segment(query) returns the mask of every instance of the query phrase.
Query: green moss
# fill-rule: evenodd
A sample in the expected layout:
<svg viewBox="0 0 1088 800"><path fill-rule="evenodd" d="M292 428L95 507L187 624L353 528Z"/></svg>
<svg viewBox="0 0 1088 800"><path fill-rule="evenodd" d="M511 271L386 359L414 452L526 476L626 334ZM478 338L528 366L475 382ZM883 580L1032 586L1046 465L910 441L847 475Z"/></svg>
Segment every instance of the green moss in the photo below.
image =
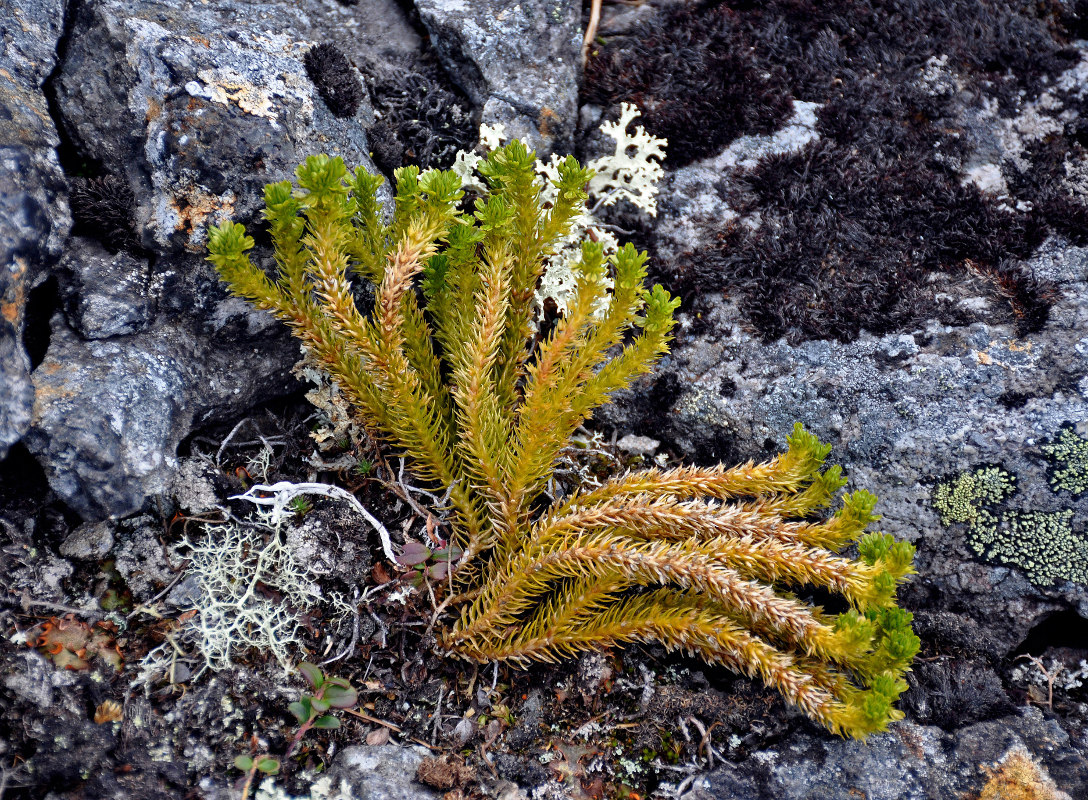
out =
<svg viewBox="0 0 1088 800"><path fill-rule="evenodd" d="M1049 480L1054 491L1069 491L1075 496L1085 493L1088 489L1088 439L1078 435L1072 425L1065 425L1061 430L1056 439L1042 446L1043 451L1051 462Z"/></svg>
<svg viewBox="0 0 1088 800"><path fill-rule="evenodd" d="M947 526L957 522L970 524L972 528L996 529L997 519L983 507L1003 502L1015 492L1015 476L998 466L982 466L969 473L965 472L948 481L939 483L933 494L933 505L940 515L943 524Z"/></svg>
<svg viewBox="0 0 1088 800"><path fill-rule="evenodd" d="M1022 569L1036 586L1048 586L1061 579L1088 585L1088 539L1074 532L1071 525L1073 510L1064 510L1055 512L1025 511L1009 511L1001 516L1000 525L991 530L978 530L973 527L968 536L968 542L977 553L988 560Z"/></svg>

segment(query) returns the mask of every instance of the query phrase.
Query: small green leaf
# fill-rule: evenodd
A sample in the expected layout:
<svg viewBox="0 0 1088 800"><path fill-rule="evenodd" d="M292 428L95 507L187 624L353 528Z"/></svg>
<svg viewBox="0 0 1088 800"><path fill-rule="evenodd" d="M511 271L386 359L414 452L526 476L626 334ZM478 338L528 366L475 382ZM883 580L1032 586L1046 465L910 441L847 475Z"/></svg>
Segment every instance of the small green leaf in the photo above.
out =
<svg viewBox="0 0 1088 800"><path fill-rule="evenodd" d="M305 723L311 716L309 702L293 702L288 707L288 709L293 716L301 723Z"/></svg>
<svg viewBox="0 0 1088 800"><path fill-rule="evenodd" d="M350 708L357 704L358 700L358 693L352 686L327 686L324 698L331 706L338 708Z"/></svg>
<svg viewBox="0 0 1088 800"><path fill-rule="evenodd" d="M303 662L298 665L299 671L312 688L316 690L321 688L324 682L324 676L320 668L315 664L308 662Z"/></svg>
<svg viewBox="0 0 1088 800"><path fill-rule="evenodd" d="M322 713L329 710L330 704L327 699L314 697L311 701L311 706L313 710L319 713Z"/></svg>
<svg viewBox="0 0 1088 800"><path fill-rule="evenodd" d="M314 721L313 726L315 728L332 730L340 727L340 722L336 717L329 715L319 717Z"/></svg>
<svg viewBox="0 0 1088 800"><path fill-rule="evenodd" d="M463 550L455 545L452 544L434 551L433 556L435 560L442 561L456 561L460 559L463 554Z"/></svg>
<svg viewBox="0 0 1088 800"><path fill-rule="evenodd" d="M241 771L247 772L253 767L253 759L248 756L241 755L234 758L234 766Z"/></svg>
<svg viewBox="0 0 1088 800"><path fill-rule="evenodd" d="M269 775L275 775L279 773L280 767L280 762L274 758L266 756L257 761L257 769L263 773Z"/></svg>

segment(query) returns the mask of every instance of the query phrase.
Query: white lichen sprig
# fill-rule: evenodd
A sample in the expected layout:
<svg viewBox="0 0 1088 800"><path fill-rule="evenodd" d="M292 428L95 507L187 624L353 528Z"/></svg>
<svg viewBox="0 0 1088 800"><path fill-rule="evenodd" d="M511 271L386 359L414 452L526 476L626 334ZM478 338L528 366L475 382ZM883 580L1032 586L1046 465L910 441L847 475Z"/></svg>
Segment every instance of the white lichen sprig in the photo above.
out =
<svg viewBox="0 0 1088 800"><path fill-rule="evenodd" d="M614 152L588 162L586 166L595 172L588 186L590 197L598 200L589 207L591 215L598 207L614 205L619 199L626 199L652 217L656 217L659 184L664 176L663 162L667 140L653 136L640 125L636 125L632 134L628 129L641 113L634 104L622 103L619 120L601 124L600 130L615 141Z"/></svg>
<svg viewBox="0 0 1088 800"><path fill-rule="evenodd" d="M283 481L270 485L259 484L252 486L246 493L229 498L245 500L259 506L271 507L269 513L269 524L278 529L284 520L295 513L288 508L294 499L308 495L316 495L347 502L365 519L378 534L386 558L392 562L396 562L396 556L393 550L389 532L380 521L376 518L349 492L333 485L320 483L296 483Z"/></svg>
<svg viewBox="0 0 1088 800"><path fill-rule="evenodd" d="M252 649L271 655L287 673L294 669L292 658L303 644L299 636L303 614L320 603L341 616L350 616L355 606L338 595L323 596L313 566L299 561L283 533L283 525L295 516L290 504L299 497L317 495L348 502L377 530L388 559L395 560L388 531L347 491L327 484L281 482L270 485L259 484L232 499L243 499L258 506L256 519L206 526L202 539L183 541L190 554L185 577L195 579L198 591L191 615L139 664L137 683L149 688L164 676L176 684L179 663L198 664L188 680L197 680L206 670L219 671L234 667L239 653Z"/></svg>

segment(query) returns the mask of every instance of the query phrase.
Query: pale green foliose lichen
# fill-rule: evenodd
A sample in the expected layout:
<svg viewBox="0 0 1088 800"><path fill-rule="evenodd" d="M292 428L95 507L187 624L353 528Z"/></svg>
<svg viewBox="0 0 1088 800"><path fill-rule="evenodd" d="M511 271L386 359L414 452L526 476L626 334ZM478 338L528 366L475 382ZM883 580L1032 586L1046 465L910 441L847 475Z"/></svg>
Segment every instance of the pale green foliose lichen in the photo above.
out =
<svg viewBox="0 0 1088 800"><path fill-rule="evenodd" d="M983 466L940 483L934 491L932 502L944 525L963 523L968 525L967 544L978 555L991 562L1018 568L1037 586L1050 586L1060 579L1088 585L1088 539L1072 530L1073 511L1009 510L999 514L993 507L1005 501L1016 492L1016 477L998 466ZM1079 444L1088 444L1069 429L1063 429L1062 436L1043 448L1056 459L1056 467L1050 483L1056 489L1070 489L1083 474L1078 472Z"/></svg>
<svg viewBox="0 0 1088 800"><path fill-rule="evenodd" d="M965 472L950 481L940 483L934 492L933 505L940 515L942 523L947 526L957 522L967 523L973 527L987 529L996 528L997 520L984 506L998 504L1015 492L1015 476L998 466L983 466L969 473Z"/></svg>
<svg viewBox="0 0 1088 800"><path fill-rule="evenodd" d="M972 528L967 540L974 551L988 560L1022 569L1031 582L1038 586L1049 586L1061 579L1088 585L1088 540L1074 532L1071 525L1073 514L1072 509L1053 512L1029 511L1009 511L1001 516L1000 526L992 531L978 531Z"/></svg>

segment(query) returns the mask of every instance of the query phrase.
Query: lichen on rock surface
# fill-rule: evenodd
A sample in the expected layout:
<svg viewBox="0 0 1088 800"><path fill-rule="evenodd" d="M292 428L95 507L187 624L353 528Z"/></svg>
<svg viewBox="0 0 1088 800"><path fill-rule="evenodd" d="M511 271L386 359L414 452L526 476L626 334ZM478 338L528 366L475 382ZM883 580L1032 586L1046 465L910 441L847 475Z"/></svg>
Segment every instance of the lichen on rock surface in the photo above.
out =
<svg viewBox="0 0 1088 800"><path fill-rule="evenodd" d="M671 138L656 217L602 204L599 219L651 252L651 277L685 293L676 345L657 373L596 419L564 464L556 492L631 464L765 460L797 418L836 449L851 480L880 494L883 529L916 545L919 576L905 591L924 648L901 705L908 718L863 746L824 737L752 683L646 649L597 654L569 670L459 672L436 665L425 625L435 611L427 595L403 589L356 519L318 501L285 540L325 592L360 593L354 614L329 628L324 612L308 617L298 636L335 672L367 686L368 714L402 730L347 717L276 778L277 796L318 798L350 782L353 795L434 798L413 776L420 754L367 741L416 739L466 755L477 781L456 792L543 797L680 793L684 800L852 800L859 798L995 800L1022 791L1088 798L1084 670L1088 588L1081 575L1088 518L1083 445L1088 429L1088 7L1084 0L1032 3L1015 0L800 0L604 3L584 75L577 56L591 4L542 0L372 0L14 1L0 12L0 536L0 755L8 797L64 789L89 797L237 797L230 762L256 736L275 751L286 732L283 712L297 687L274 660L246 653L230 671L131 690L132 665L183 624L202 596L177 542L200 535L191 517L219 518L248 479L308 480L310 470L334 470L399 540L444 532L441 506L431 527L380 483L397 486L397 463L353 446L349 428L330 429L315 456L290 370L299 348L239 301L225 298L200 257L204 226L226 214L253 219L261 187L315 151L372 156L387 179L401 165L446 168L486 122L585 162L613 149L597 131L633 101L649 134ZM62 670L20 637L68 610L84 623L115 619L126 670ZM370 93L348 119L335 116L305 73L304 54L323 42L336 46ZM970 476L995 464L1016 483L982 495ZM123 705L120 721L94 720L109 701ZM933 504L939 484L948 484L944 514Z"/></svg>
<svg viewBox="0 0 1088 800"><path fill-rule="evenodd" d="M957 522L968 523L972 528L981 527L989 528L993 523L992 516L982 507L1001 503L1015 491L1015 477L998 466L979 467L971 473L964 473L948 481L939 483L934 491L933 505L941 515L942 523L948 525Z"/></svg>
<svg viewBox="0 0 1088 800"><path fill-rule="evenodd" d="M11 26L5 26L0 51L0 387L0 460L30 426L33 390L30 380L31 363L24 343L26 306L32 290L47 278L47 270L63 251L71 222L64 194L64 178L55 149L61 142L42 89L57 60L56 46L62 32L64 3L54 0L11 7Z"/></svg>
<svg viewBox="0 0 1088 800"><path fill-rule="evenodd" d="M1088 539L1073 529L1074 510L1062 509L1053 511L1008 509L1000 513L997 509L1016 493L1016 477L1000 466L983 466L939 482L934 490L932 502L945 526L964 522L968 527L966 542L976 554L992 562L1015 567L1023 571L1035 586L1049 586L1060 580L1088 585ZM1073 463L1073 469L1051 472L1050 484L1056 490L1067 487L1066 479L1071 472L1075 481L1079 438L1064 426L1058 444L1044 445L1042 449L1062 464ZM1067 433L1074 441L1065 438Z"/></svg>
<svg viewBox="0 0 1088 800"><path fill-rule="evenodd" d="M1055 491L1066 491L1075 496L1088 492L1088 437L1078 434L1072 425L1063 426L1055 440L1040 447L1051 461L1050 483Z"/></svg>
<svg viewBox="0 0 1088 800"><path fill-rule="evenodd" d="M1033 584L1047 587L1060 579L1088 585L1088 539L1074 532L1072 526L1073 510L1051 512L1033 511L1009 511L1002 515L1000 526L991 531L972 530L969 540L972 550L990 560L1016 567L1024 571Z"/></svg>

